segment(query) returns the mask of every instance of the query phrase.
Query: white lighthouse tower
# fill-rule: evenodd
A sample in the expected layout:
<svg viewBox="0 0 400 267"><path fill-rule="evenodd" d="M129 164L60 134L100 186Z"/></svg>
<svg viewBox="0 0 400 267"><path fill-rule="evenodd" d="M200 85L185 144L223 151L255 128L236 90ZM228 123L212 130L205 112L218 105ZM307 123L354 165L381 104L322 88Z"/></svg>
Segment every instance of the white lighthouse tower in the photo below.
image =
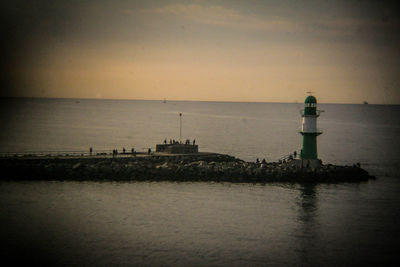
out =
<svg viewBox="0 0 400 267"><path fill-rule="evenodd" d="M317 148L317 136L323 133L317 129L317 119L321 113L317 108L317 101L315 97L310 95L305 98L304 111L301 113L302 117L302 127L300 133L303 136L302 141L302 148L300 154L300 162L301 167L305 167L316 168L320 166L322 162L318 159Z"/></svg>

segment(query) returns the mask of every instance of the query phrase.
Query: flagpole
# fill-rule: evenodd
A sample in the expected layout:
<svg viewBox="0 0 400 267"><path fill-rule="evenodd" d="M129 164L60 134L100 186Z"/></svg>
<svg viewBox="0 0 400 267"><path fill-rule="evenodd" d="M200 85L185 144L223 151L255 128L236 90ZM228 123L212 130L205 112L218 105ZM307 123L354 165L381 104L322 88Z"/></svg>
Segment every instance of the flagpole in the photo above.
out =
<svg viewBox="0 0 400 267"><path fill-rule="evenodd" d="M180 119L180 143L182 143L182 113L179 113Z"/></svg>

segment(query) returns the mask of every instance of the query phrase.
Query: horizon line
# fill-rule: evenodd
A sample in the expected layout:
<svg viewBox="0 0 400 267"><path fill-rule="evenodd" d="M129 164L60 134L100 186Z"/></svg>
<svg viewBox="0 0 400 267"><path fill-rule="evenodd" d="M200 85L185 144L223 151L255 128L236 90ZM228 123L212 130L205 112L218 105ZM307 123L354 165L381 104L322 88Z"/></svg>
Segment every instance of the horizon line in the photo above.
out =
<svg viewBox="0 0 400 267"><path fill-rule="evenodd" d="M299 102L295 101L290 102L272 101L249 101L227 100L194 100L190 99L186 100L168 99L164 98L160 99L148 99L126 98L99 98L83 97L79 98L73 97L56 97L34 96L0 96L0 99L24 98L27 99L54 99L77 100L107 100L130 101L159 101L164 102L162 101L173 102L203 102L226 103L265 103L288 104L303 104L303 101ZM331 104L354 105L364 105L364 103L347 103L325 102L316 102L319 104ZM400 104L391 104L381 103L383 104L375 103L369 103L368 101L367 105L400 105Z"/></svg>

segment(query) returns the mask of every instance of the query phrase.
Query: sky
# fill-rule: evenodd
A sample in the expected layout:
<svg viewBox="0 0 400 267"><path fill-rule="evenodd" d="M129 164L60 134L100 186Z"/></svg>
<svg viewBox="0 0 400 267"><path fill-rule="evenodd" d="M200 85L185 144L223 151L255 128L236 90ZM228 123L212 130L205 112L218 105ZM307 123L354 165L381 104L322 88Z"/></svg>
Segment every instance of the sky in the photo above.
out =
<svg viewBox="0 0 400 267"><path fill-rule="evenodd" d="M93 98L128 99L263 102L302 102L310 90L321 103L349 103L400 104L400 12L391 1L294 1L222 0L206 1L84 1L32 1L4 0L0 3L2 40L1 83L0 97Z"/></svg>

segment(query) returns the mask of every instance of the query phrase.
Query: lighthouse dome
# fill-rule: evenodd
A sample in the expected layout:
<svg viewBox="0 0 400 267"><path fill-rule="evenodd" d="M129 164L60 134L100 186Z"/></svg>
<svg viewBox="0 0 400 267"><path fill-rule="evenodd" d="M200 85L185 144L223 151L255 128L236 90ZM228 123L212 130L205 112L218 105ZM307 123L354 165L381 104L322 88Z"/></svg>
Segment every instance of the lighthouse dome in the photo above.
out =
<svg viewBox="0 0 400 267"><path fill-rule="evenodd" d="M307 97L306 98L304 103L317 103L317 101L315 97L311 95Z"/></svg>

